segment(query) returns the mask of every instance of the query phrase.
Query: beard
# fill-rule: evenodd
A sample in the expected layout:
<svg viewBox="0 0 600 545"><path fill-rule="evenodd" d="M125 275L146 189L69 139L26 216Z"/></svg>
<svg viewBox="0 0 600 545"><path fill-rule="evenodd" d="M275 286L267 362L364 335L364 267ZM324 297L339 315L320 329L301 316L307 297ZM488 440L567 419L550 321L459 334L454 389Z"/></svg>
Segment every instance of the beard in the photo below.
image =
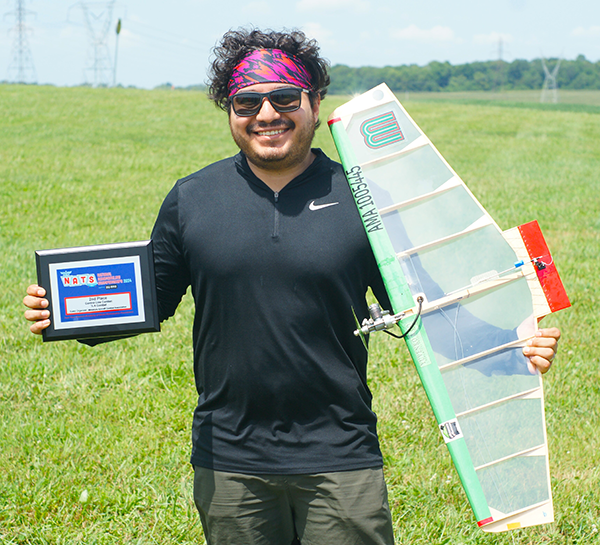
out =
<svg viewBox="0 0 600 545"><path fill-rule="evenodd" d="M242 131L237 131L230 125L232 137L237 145L251 163L265 170L277 171L292 168L302 163L310 152L316 129L316 121L311 117L298 129L296 124L291 119L281 119L272 123L256 122L251 124ZM256 142L252 142L252 133L256 128L275 130L285 128L295 132L292 140L282 147L265 145L256 145Z"/></svg>

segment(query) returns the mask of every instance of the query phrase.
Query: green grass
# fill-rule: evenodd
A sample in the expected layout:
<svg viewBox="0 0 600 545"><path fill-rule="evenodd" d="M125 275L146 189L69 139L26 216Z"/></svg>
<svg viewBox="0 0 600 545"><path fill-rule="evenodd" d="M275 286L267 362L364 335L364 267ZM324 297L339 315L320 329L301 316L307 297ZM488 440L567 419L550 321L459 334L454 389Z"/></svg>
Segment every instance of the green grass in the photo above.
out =
<svg viewBox="0 0 600 545"><path fill-rule="evenodd" d="M540 103L541 97L541 90L499 90L495 91L468 91L446 92L416 92L402 93L398 95L401 100L426 101L480 101L488 103L515 103L528 104L531 108ZM543 105L549 108L559 107L563 105L573 105L600 106L600 90L580 90L558 89L558 103L550 103L552 95L548 93L546 101Z"/></svg>
<svg viewBox="0 0 600 545"><path fill-rule="evenodd" d="M411 102L451 102L456 104L487 105L516 108L537 109L556 112L560 111L590 113L600 114L600 90L559 90L557 103L548 102L551 98L547 99L545 103L540 103L541 91L537 90L512 91L494 91L430 92L400 93L399 97L405 105Z"/></svg>
<svg viewBox="0 0 600 545"><path fill-rule="evenodd" d="M35 249L147 239L159 206L176 179L236 151L228 133L226 118L199 93L116 89L105 90L0 85L0 271L0 544L196 544L204 542L191 496L190 427L195 400L191 360L191 300L187 295L176 316L163 325L162 332L91 349L72 341L44 344L28 332L21 302L26 286L35 279ZM600 116L594 109L573 111L539 107L521 99L519 108L470 98L462 101L408 100L409 111L504 229L538 218L574 306L544 320L563 329L559 356L545 382L548 432L557 523L493 537L478 530L404 345L384 337L374 339L371 348L370 379L378 421L398 544L481 544L596 543L600 514L597 424L600 410L600 352L597 283L600 266ZM318 132L316 145L336 156L325 125ZM330 97L322 104L322 119L346 98Z"/></svg>

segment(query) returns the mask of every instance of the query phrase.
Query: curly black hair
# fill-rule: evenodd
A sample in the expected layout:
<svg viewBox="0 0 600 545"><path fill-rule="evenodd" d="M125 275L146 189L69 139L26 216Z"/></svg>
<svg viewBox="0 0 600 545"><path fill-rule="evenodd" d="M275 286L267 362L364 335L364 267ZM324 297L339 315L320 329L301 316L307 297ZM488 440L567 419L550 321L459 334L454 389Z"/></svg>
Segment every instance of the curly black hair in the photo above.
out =
<svg viewBox="0 0 600 545"><path fill-rule="evenodd" d="M229 91L228 87L232 72L239 62L252 51L258 49L279 49L295 55L300 60L311 75L313 87L309 95L312 104L317 94L321 99L325 97L330 80L328 73L329 61L319 56L319 46L315 40L307 38L301 30L281 31L250 29L242 28L226 32L220 42L213 50L214 59L209 72L208 91L208 96L217 106L226 111L229 107Z"/></svg>

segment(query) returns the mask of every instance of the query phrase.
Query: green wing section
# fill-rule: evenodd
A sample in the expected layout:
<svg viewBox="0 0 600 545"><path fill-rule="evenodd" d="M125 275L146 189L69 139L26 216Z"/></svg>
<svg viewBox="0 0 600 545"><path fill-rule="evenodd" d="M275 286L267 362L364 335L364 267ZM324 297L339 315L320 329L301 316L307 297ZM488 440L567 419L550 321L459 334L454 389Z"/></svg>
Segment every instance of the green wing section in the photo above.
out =
<svg viewBox="0 0 600 545"><path fill-rule="evenodd" d="M553 516L541 376L531 369L521 350L538 326L531 291L536 272L530 262L521 261L499 228L386 86L382 84L333 111L328 122L351 189L377 261L400 328L404 332L417 320L405 339L479 526L488 532L552 522ZM417 314L417 300L423 300L421 314Z"/></svg>

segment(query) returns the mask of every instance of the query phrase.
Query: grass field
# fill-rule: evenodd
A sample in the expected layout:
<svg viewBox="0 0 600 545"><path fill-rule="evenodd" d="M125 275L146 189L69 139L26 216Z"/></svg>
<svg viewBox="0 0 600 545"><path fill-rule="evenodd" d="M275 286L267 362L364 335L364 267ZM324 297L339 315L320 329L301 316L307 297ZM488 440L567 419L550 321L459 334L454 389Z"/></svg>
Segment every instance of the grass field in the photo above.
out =
<svg viewBox="0 0 600 545"><path fill-rule="evenodd" d="M504 91L492 91L436 92L406 93L399 95L402 101L427 101L463 103L480 103L487 104L492 103L496 105L527 108L528 109L544 109L550 111L584 111L600 113L600 90L559 90L557 103L551 103L551 93L549 93L544 103L540 103L541 91L537 90L514 90Z"/></svg>
<svg viewBox="0 0 600 545"><path fill-rule="evenodd" d="M191 360L191 302L188 294L175 317L164 324L162 332L93 348L72 341L44 344L30 334L22 316L24 288L35 279L35 249L147 239L160 204L176 179L236 151L228 133L226 118L199 93L0 85L0 272L0 544L199 544L204 542L191 497L190 428L195 399ZM376 338L371 346L370 384L379 421L397 544L596 544L600 528L600 483L598 421L600 410L600 352L597 285L600 262L600 113L595 102L570 111L520 100L517 108L471 96L441 101L408 99L407 108L503 229L538 218L574 306L544 320L563 329L559 356L545 382L552 479L557 523L490 537L478 530L404 345L387 338ZM326 126L318 131L316 145L336 157ZM346 98L330 97L322 105L322 119Z"/></svg>

